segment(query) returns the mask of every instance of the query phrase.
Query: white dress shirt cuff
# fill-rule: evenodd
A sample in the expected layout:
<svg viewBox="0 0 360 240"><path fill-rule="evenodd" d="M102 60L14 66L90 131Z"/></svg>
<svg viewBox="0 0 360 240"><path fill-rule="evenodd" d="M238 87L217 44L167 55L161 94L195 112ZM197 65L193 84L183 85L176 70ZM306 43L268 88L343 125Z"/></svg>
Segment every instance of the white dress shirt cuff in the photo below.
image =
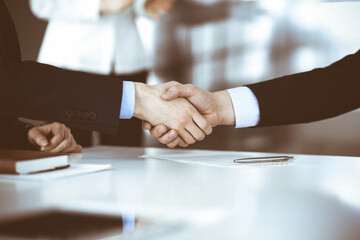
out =
<svg viewBox="0 0 360 240"><path fill-rule="evenodd" d="M260 118L260 114L258 100L254 94L249 88L245 87L239 87L226 90L229 92L232 101L236 119L236 128L252 127L258 125Z"/></svg>
<svg viewBox="0 0 360 240"><path fill-rule="evenodd" d="M123 92L121 106L120 115L120 119L131 119L133 115L134 111L135 103L135 87L133 82L128 81L124 81L123 84Z"/></svg>

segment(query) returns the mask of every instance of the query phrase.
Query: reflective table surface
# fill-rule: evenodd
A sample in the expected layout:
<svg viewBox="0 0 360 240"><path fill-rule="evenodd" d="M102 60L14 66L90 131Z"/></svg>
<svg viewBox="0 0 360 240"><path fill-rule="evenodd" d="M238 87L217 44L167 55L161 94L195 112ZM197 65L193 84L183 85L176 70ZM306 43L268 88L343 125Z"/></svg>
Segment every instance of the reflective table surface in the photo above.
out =
<svg viewBox="0 0 360 240"><path fill-rule="evenodd" d="M41 182L13 181L0 180L0 221L5 222L10 219L52 209L87 212L112 216L136 216L156 222L165 227L161 230L121 236L122 239L277 239L360 239L360 158L354 157L307 155L292 155L297 164L278 166L246 168L222 168L194 165L165 160L149 159L140 159L141 154L151 155L185 153L219 154L221 151L187 150L177 150L153 148L98 147L84 149L83 157L78 163L109 164L113 165L110 170ZM268 152L259 155L269 156Z"/></svg>

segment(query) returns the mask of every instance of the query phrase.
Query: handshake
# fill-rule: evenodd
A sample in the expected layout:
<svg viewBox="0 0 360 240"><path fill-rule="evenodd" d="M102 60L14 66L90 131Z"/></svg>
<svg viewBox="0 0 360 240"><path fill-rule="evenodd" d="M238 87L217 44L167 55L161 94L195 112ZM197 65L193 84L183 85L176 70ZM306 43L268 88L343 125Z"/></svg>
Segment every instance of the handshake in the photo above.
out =
<svg viewBox="0 0 360 240"><path fill-rule="evenodd" d="M135 83L135 102L134 117L143 120L143 128L147 130L162 143L167 145L168 147L173 148L177 146L186 147L190 144L203 140L205 136L212 133L212 128L219 125L235 125L235 115L231 99L229 94L226 90L212 93L209 92L190 84L183 85L176 82L169 82L164 84L152 85L152 86L140 83Z"/></svg>

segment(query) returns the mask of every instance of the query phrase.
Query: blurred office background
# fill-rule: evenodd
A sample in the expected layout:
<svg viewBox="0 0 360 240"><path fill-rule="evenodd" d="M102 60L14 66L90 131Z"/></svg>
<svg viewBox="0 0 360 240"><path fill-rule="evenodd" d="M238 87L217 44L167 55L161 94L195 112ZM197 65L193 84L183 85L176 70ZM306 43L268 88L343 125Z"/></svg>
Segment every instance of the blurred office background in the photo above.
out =
<svg viewBox="0 0 360 240"><path fill-rule="evenodd" d="M249 1L233 0L177 0L172 12L156 23L144 17L137 18L137 24L147 50L153 58L154 69L148 80L150 84L173 80L185 83L192 83L208 90L215 91L265 80L284 75L326 66L348 54L356 52L360 47L360 1L270 0ZM301 124L288 126L245 129L236 129L228 126L215 128L213 134L201 142L195 144L190 148L272 152L347 155L360 156L360 111L355 111L335 118L309 124ZM23 60L36 60L47 23L37 19L30 12L28 0L5 0L15 22L21 43ZM144 135L143 144L147 146L162 146L148 135Z"/></svg>

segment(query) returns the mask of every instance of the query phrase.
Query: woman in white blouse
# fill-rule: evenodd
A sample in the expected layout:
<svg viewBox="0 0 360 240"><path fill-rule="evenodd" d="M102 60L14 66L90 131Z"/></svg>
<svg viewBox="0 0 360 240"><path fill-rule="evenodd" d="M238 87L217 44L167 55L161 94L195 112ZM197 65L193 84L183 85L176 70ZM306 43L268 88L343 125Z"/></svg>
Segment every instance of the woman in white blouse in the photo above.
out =
<svg viewBox="0 0 360 240"><path fill-rule="evenodd" d="M151 64L149 58L146 54L135 23L135 18L138 14L149 15L157 19L163 13L170 10L174 0L31 0L30 5L33 12L37 17L49 21L39 55L38 61L63 68L108 75L126 80L145 82L148 74L148 70ZM102 144L128 145L139 146L141 142L141 122L132 120L127 124L122 123L117 136L102 135ZM90 132L86 138L90 139Z"/></svg>

